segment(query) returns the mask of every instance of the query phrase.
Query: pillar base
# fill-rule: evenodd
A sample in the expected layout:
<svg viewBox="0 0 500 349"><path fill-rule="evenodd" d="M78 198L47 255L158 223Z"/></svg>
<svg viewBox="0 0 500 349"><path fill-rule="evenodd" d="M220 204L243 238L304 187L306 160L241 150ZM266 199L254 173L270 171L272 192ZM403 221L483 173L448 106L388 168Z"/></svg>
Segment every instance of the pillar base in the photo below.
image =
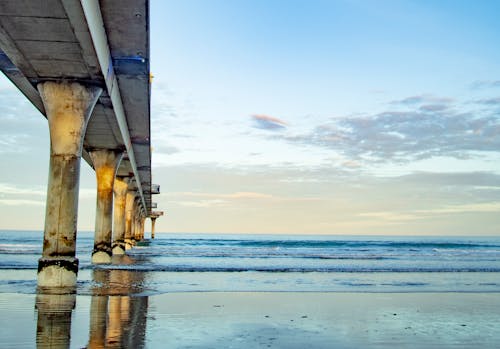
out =
<svg viewBox="0 0 500 349"><path fill-rule="evenodd" d="M129 250L134 247L136 243L135 240L131 239L125 239L125 250Z"/></svg>
<svg viewBox="0 0 500 349"><path fill-rule="evenodd" d="M76 287L78 267L78 259L72 257L58 258L59 259L43 258L39 259L38 272L38 292L48 294L70 294L76 292Z"/></svg>
<svg viewBox="0 0 500 349"><path fill-rule="evenodd" d="M113 245L112 250L112 254L115 255L121 255L125 254L125 243L123 242L121 243L117 243Z"/></svg>
<svg viewBox="0 0 500 349"><path fill-rule="evenodd" d="M94 264L110 264L111 262L111 256L108 252L102 251L95 251L92 255L91 262Z"/></svg>

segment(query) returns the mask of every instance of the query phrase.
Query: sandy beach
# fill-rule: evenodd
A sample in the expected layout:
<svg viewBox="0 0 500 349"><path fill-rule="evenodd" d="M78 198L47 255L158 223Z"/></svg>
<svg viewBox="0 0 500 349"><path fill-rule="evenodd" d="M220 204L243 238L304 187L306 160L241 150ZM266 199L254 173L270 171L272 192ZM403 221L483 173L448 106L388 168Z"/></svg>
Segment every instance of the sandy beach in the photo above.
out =
<svg viewBox="0 0 500 349"><path fill-rule="evenodd" d="M192 292L188 293L173 293L149 296L39 296L28 294L0 294L0 306L3 310L0 322L0 348L64 347L79 348L129 347L143 348L381 348L497 348L500 341L500 293L390 293L242 292Z"/></svg>

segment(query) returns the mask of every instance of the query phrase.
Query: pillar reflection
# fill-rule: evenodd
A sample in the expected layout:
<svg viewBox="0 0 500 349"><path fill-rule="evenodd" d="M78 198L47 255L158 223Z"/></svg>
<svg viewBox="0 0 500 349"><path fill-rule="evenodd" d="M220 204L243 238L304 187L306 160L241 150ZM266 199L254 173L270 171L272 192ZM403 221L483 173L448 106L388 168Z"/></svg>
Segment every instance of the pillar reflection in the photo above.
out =
<svg viewBox="0 0 500 349"><path fill-rule="evenodd" d="M144 348L146 332L148 304L148 296L139 295L144 291L145 273L128 269L93 269L92 274L91 298L89 312L89 330L87 343L71 343L72 319L77 297L75 294L56 295L52 294L38 294L36 298L37 322L36 338L37 348L65 349L72 347L83 347L95 349L106 348ZM119 268L126 268L127 264L135 263L131 258L125 255L121 258ZM81 331L77 327L72 331Z"/></svg>
<svg viewBox="0 0 500 349"><path fill-rule="evenodd" d="M36 302L35 306L38 314L37 321L36 343L38 348L46 348L61 349L70 347L71 333L71 325L72 313L75 306L76 298L75 294L58 295L46 294L38 294L36 297Z"/></svg>
<svg viewBox="0 0 500 349"><path fill-rule="evenodd" d="M148 296L134 296L143 291L144 273L131 270L115 269L99 269L93 271L94 286L92 290L92 296L90 312L90 324L88 348L144 348L148 303ZM129 257L124 256L124 263L128 262Z"/></svg>

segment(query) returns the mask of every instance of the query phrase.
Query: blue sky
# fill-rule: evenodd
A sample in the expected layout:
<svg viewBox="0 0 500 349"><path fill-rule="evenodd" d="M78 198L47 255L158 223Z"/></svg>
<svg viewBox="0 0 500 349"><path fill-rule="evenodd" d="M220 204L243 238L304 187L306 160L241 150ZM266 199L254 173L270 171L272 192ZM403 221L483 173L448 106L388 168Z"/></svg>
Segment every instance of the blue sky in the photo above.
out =
<svg viewBox="0 0 500 349"><path fill-rule="evenodd" d="M154 198L168 215L158 220L159 231L190 232L361 234L500 234L500 114L500 48L497 42L499 1L447 1L168 1L152 0L151 5L151 69L154 76L152 91L153 180L162 185L162 194ZM1 104L0 132L4 134L0 159L25 174L0 174L0 214L20 218L19 207L31 213L20 226L34 229L43 226L43 208L48 162L48 132L45 121L3 80L1 99L14 102ZM84 164L79 226L83 229L93 229L95 191L94 174ZM33 160L26 167L18 160L21 155ZM4 219L6 227L18 226Z"/></svg>

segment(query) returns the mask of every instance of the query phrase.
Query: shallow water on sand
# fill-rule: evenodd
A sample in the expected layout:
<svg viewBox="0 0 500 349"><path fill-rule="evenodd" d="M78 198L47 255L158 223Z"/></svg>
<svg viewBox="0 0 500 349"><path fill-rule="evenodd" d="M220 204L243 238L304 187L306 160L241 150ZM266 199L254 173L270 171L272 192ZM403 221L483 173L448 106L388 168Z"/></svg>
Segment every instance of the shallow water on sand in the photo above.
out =
<svg viewBox="0 0 500 349"><path fill-rule="evenodd" d="M58 347L81 348L337 348L351 349L358 348L497 348L500 341L499 307L500 293L403 293L365 293L229 292L192 292L133 297L125 296L45 296L26 294L0 294L0 306L2 310L0 321L0 348L53 348Z"/></svg>

